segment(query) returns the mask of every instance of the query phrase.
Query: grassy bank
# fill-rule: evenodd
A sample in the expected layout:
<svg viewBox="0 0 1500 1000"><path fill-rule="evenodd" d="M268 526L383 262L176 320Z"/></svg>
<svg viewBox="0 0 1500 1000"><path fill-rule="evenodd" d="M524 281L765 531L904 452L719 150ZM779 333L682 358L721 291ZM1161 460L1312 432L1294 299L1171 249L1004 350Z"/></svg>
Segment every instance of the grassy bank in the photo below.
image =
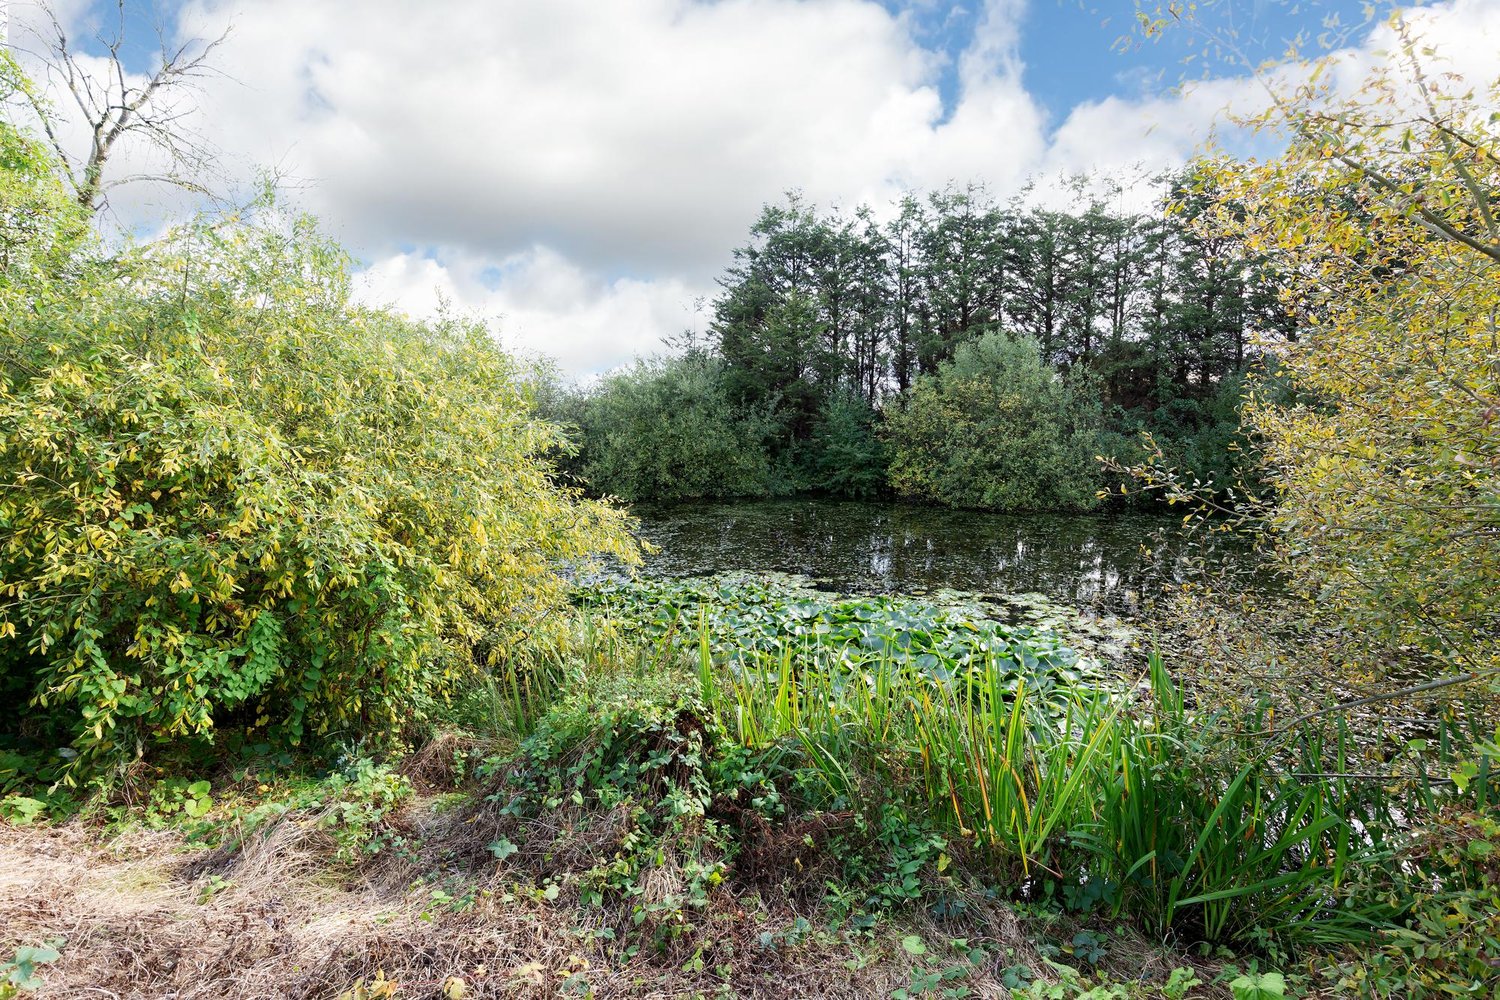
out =
<svg viewBox="0 0 1500 1000"><path fill-rule="evenodd" d="M414 752L381 756L350 746L338 759L248 753L209 772L137 772L83 800L6 799L3 948L52 947L55 959L26 966L53 996L81 995L86 987L139 996L971 996L1056 998L1489 995L1495 933L1490 776L1371 781L1338 726L1266 737L1270 719L1208 711L1153 658L1134 677L1079 658L1055 635L983 619L972 605L830 595L744 580L605 585L585 592L567 651L520 661L450 705L442 734Z"/></svg>

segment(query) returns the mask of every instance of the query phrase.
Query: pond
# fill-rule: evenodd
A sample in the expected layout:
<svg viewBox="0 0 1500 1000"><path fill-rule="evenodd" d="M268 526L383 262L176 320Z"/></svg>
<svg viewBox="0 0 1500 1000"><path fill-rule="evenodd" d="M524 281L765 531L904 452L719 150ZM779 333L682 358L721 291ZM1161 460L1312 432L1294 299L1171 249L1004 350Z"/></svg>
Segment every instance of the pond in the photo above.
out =
<svg viewBox="0 0 1500 1000"><path fill-rule="evenodd" d="M903 504L801 499L793 500L635 507L643 536L660 550L647 558L646 573L661 576L703 576L729 571L798 574L836 592L924 594L949 589L1012 599L1028 595L1093 613L1129 616L1140 609L1142 599L1182 572L1189 543L1177 529L1178 519L1151 514L1114 512L1098 515L1029 514L1014 515L959 511Z"/></svg>

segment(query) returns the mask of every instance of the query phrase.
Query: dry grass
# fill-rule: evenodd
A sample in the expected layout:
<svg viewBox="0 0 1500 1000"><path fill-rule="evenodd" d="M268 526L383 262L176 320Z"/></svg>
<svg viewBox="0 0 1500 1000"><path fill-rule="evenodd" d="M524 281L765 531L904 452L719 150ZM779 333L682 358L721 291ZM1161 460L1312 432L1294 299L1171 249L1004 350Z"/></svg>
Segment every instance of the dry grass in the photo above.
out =
<svg viewBox="0 0 1500 1000"><path fill-rule="evenodd" d="M63 937L62 959L43 968L42 998L332 998L380 972L400 984L399 998L439 997L448 976L464 977L467 997L678 997L711 996L836 998L881 997L908 983L913 961L898 945L900 934L916 932L938 942L955 932L920 924L889 931L880 940L851 943L833 938L767 950L758 935L791 927L804 903L788 898L773 903L751 888L724 894L691 937L689 948L628 958L591 933L608 914L582 909L565 894L553 903L524 895L502 902L507 875L492 862L476 870L459 858L448 874L493 891L459 913L431 905L432 882L415 884L420 868L389 861L352 875L330 868L331 842L293 815L233 852L192 850L174 833L133 832L106 838L79 823L47 828L0 827L0 952ZM963 932L972 939L1009 945L1034 958L1008 908L977 909ZM406 817L431 845L456 832L459 815L439 816L419 804ZM1011 957L969 979L975 997L1005 997L993 977ZM206 886L228 885L205 896Z"/></svg>

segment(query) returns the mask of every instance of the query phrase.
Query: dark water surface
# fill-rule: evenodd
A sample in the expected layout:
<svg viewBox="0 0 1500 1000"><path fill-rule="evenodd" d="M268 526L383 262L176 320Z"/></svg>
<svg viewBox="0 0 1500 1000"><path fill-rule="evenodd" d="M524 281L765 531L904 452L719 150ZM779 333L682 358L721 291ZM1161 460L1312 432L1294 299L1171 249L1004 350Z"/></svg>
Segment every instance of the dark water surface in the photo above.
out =
<svg viewBox="0 0 1500 1000"><path fill-rule="evenodd" d="M1142 595L1156 592L1180 570L1188 542L1176 531L1177 518L1135 513L1009 515L947 510L902 504L802 499L743 503L702 503L669 507L637 506L645 538L661 550L647 559L646 573L664 576L697 576L736 570L802 574L836 591L920 593L949 589L999 595L1035 594L1082 609L1127 615L1139 609Z"/></svg>

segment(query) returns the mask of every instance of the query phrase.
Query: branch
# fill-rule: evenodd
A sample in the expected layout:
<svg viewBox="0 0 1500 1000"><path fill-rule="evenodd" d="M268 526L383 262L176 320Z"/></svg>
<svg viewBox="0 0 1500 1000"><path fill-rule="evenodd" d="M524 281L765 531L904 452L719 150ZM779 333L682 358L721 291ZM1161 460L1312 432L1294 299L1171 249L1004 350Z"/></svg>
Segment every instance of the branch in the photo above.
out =
<svg viewBox="0 0 1500 1000"><path fill-rule="evenodd" d="M228 36L229 28L192 55L188 54L199 42L193 39L173 49L166 44L164 27L157 25L162 61L159 67L141 87L132 87L122 57L126 34L126 8L124 0L116 0L117 22L112 38L101 34L98 40L107 53L108 64L99 80L83 70L61 21L48 3L41 4L51 26L42 41L47 51L42 56L70 93L90 134L90 151L81 164L69 157L39 95L28 93L27 98L53 149L61 159L77 202L92 213L102 208L102 194L118 182L104 183L102 175L118 142L127 134L141 132L145 141L162 150L177 163L203 167L211 158L194 150L197 138L175 127L189 112L168 108L158 114L152 105L163 93L208 72L208 60ZM173 184L198 193L207 193L203 184L174 176L155 175L133 179L169 180Z"/></svg>
<svg viewBox="0 0 1500 1000"><path fill-rule="evenodd" d="M1436 235L1441 235L1460 243L1500 263L1500 245L1488 244L1466 234L1454 227L1409 194L1400 186L1373 167L1361 163L1345 153L1337 152L1332 155L1351 169L1371 179L1378 185L1402 200L1418 214L1420 223Z"/></svg>
<svg viewBox="0 0 1500 1000"><path fill-rule="evenodd" d="M1430 692L1468 683L1500 672L1500 668L1491 668L1434 680L1341 703L1298 716L1276 728L1255 734L1259 736L1273 736L1284 733L1305 722L1330 714L1348 711L1352 709Z"/></svg>

